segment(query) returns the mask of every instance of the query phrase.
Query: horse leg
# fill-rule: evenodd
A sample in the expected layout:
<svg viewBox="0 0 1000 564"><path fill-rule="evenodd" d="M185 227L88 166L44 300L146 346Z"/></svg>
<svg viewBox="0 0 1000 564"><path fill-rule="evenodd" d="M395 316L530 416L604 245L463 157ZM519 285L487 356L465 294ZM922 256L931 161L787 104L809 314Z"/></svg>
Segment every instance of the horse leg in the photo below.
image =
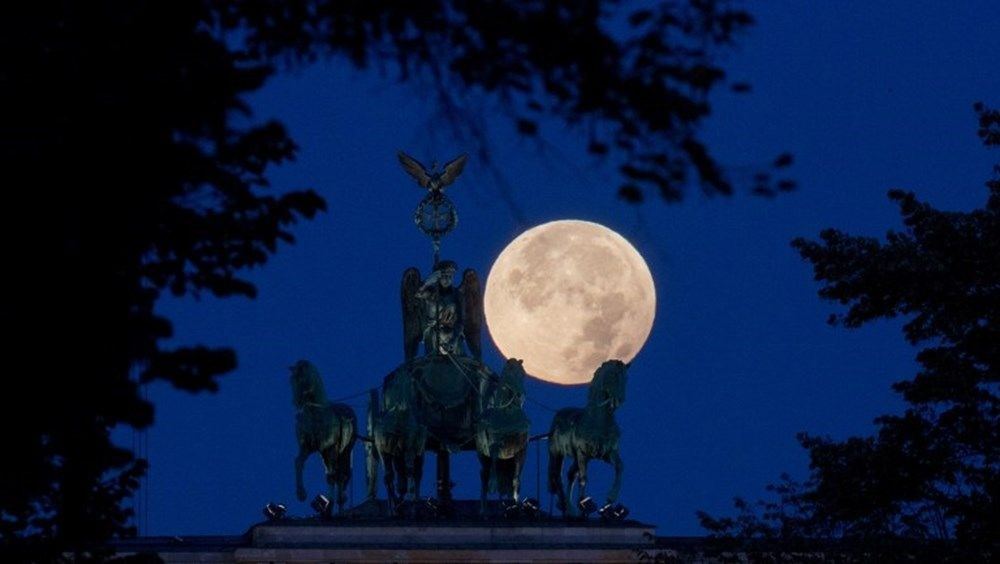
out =
<svg viewBox="0 0 1000 564"><path fill-rule="evenodd" d="M366 461L366 476L368 499L377 500L377 471L381 456L378 449L383 430L381 409L378 390L373 388L369 394L369 402L366 420L366 428L369 440L364 445Z"/></svg>
<svg viewBox="0 0 1000 564"><path fill-rule="evenodd" d="M322 452L325 470L325 475L328 487L327 497L334 503L341 504L340 498L341 494L339 482L339 458L334 445Z"/></svg>
<svg viewBox="0 0 1000 564"><path fill-rule="evenodd" d="M565 496L561 475L564 456L551 448L549 450L548 488L549 494L557 494L557 508L565 514L566 509Z"/></svg>
<svg viewBox="0 0 1000 564"><path fill-rule="evenodd" d="M443 502L450 502L452 499L451 490L452 486L450 476L450 453L442 447L437 452L436 460L437 462L437 496Z"/></svg>
<svg viewBox="0 0 1000 564"><path fill-rule="evenodd" d="M372 500L377 500L377 474L379 462L379 456L376 448L374 442L365 442L366 470L367 499Z"/></svg>
<svg viewBox="0 0 1000 564"><path fill-rule="evenodd" d="M406 500L408 493L407 471L406 456L405 452L398 456L394 457L396 468L396 487L397 495L401 502Z"/></svg>
<svg viewBox="0 0 1000 564"><path fill-rule="evenodd" d="M305 501L306 497L306 491L303 482L303 474L304 464L310 453L310 452L305 449L300 447L299 453L295 459L296 487L296 495L299 501Z"/></svg>
<svg viewBox="0 0 1000 564"><path fill-rule="evenodd" d="M490 448L490 471L489 490L498 494L498 498L502 498L503 493L500 487L498 469L499 447L497 443L493 443Z"/></svg>
<svg viewBox="0 0 1000 564"><path fill-rule="evenodd" d="M422 445L421 448L414 459L414 498L419 500L420 496L420 485L422 478L423 464L424 462L423 449Z"/></svg>
<svg viewBox="0 0 1000 564"><path fill-rule="evenodd" d="M413 473L415 466L415 456L408 452L401 459L402 470L400 471L399 480L403 491L402 500L411 502L407 504L407 516L410 518L416 518L416 504L411 501L416 501L415 492L415 478Z"/></svg>
<svg viewBox="0 0 1000 564"><path fill-rule="evenodd" d="M618 496L621 484L624 466L623 462L617 450L615 450L611 456L611 463L613 464L615 473L613 484L607 496L607 503L611 503L615 502Z"/></svg>
<svg viewBox="0 0 1000 564"><path fill-rule="evenodd" d="M489 458L479 453L481 486L481 493L480 516L485 518L487 514L487 509L488 485L490 478L490 471Z"/></svg>
<svg viewBox="0 0 1000 564"><path fill-rule="evenodd" d="M332 447L332 476L334 481L336 498L334 498L338 507L337 514L343 514L345 505L347 502L347 489L351 475L351 451L338 451L336 447Z"/></svg>
<svg viewBox="0 0 1000 564"><path fill-rule="evenodd" d="M587 465L588 461L586 456L578 450L576 454L577 465L579 468L578 474L579 492L577 503L586 497L587 475Z"/></svg>
<svg viewBox="0 0 1000 564"><path fill-rule="evenodd" d="M405 458L405 453L394 455L392 459L394 468L394 513L398 515L399 511L402 507L407 495L406 469Z"/></svg>
<svg viewBox="0 0 1000 564"><path fill-rule="evenodd" d="M520 482L520 478L524 463L526 459L526 447L524 449L518 452L514 459L513 467L512 486L514 503L520 503L520 496L519 492Z"/></svg>
<svg viewBox="0 0 1000 564"><path fill-rule="evenodd" d="M403 457L403 470L400 477L401 481L405 478L404 488L405 488L403 497L404 501L410 501L411 503L407 504L407 515L410 519L415 518L416 504L412 502L415 498L415 454L412 448L408 446Z"/></svg>
<svg viewBox="0 0 1000 564"><path fill-rule="evenodd" d="M576 516L577 512L577 506L572 502L579 471L579 466L576 458L573 458L567 474L566 492L563 501L564 507L562 508L564 515Z"/></svg>
<svg viewBox="0 0 1000 564"><path fill-rule="evenodd" d="M415 481L414 477L415 463L415 454L411 448L407 448L405 455L405 466L406 488L406 499L411 500L415 499Z"/></svg>
<svg viewBox="0 0 1000 564"><path fill-rule="evenodd" d="M394 457L387 455L381 455L384 472L384 484L386 488L389 513L394 515L397 502L395 488L395 468Z"/></svg>
<svg viewBox="0 0 1000 564"><path fill-rule="evenodd" d="M347 481L349 478L349 473L344 471L351 467L347 459L348 454L342 453L337 455L336 469L334 477L336 484L336 490L338 510L338 514L343 514L345 505L347 502Z"/></svg>
<svg viewBox="0 0 1000 564"><path fill-rule="evenodd" d="M338 475L338 481L340 501L340 513L343 513L343 507L348 499L347 493L349 484L352 476L353 460L352 461L353 453L351 449L340 453L340 459Z"/></svg>

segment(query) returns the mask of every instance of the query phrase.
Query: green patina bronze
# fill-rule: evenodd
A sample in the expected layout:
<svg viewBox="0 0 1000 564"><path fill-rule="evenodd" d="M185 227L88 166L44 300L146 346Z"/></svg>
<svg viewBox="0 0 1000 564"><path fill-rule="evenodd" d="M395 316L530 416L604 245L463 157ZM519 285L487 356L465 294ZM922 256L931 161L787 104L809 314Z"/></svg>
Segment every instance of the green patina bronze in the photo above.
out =
<svg viewBox="0 0 1000 564"><path fill-rule="evenodd" d="M371 441L367 446L366 474L369 500L377 497L377 464L381 464L384 469L384 481L391 509L395 509L405 499L415 499L419 497L419 488L422 475L423 459L427 438L427 428L418 419L414 380L408 371L396 371L386 379L381 400L377 391L372 389L368 414L368 428Z"/></svg>
<svg viewBox="0 0 1000 564"><path fill-rule="evenodd" d="M467 268L457 289L453 284L453 278L457 268L453 260L438 261L426 280L421 280L418 268L411 267L404 272L401 283L401 298L403 318L404 360L409 361L417 358L420 344L423 343L424 355L470 356L478 360L481 356L481 337L483 321L482 291L478 276L474 270Z"/></svg>
<svg viewBox="0 0 1000 564"><path fill-rule="evenodd" d="M307 495L302 478L304 463L313 452L320 452L324 463L329 499L337 503L339 510L343 512L343 505L346 501L346 489L351 477L351 454L357 435L357 422L355 414L349 406L328 401L318 369L310 361L300 360L290 368L291 372L290 380L294 405L296 409L296 435L300 453L295 457L296 495L300 501L304 501Z"/></svg>
<svg viewBox="0 0 1000 564"><path fill-rule="evenodd" d="M377 466L383 466L390 507L394 511L403 500L418 497L424 452L431 451L437 454L437 496L443 500L450 500L451 483L448 456L453 452L475 449L476 424L483 408L483 398L488 382L497 381L496 375L481 361L481 335L483 323L483 307L480 281L475 270L465 269L459 286L452 284L458 266L451 260L439 260L440 239L454 228L457 216L442 191L457 178L465 164L467 157L461 156L446 164L440 172L434 165L430 170L401 151L398 156L404 170L429 192L418 208L417 225L433 241L434 267L425 280L414 266L404 272L401 282L401 299L403 323L403 362L383 380L381 396L373 389L369 406L368 431L371 441L365 450L369 499L377 496Z"/></svg>
<svg viewBox="0 0 1000 564"><path fill-rule="evenodd" d="M377 466L383 466L391 508L397 507L400 501L418 496L424 451L435 452L438 461L437 494L440 499L450 499L451 481L448 460L450 453L475 449L476 424L483 409L483 394L487 391L488 383L497 381L496 375L481 360L482 298L478 276L473 269L465 269L459 287L452 284L457 267L453 261L439 261L424 281L416 268L406 269L401 282L401 300L403 319L404 361L383 380L381 397L375 392L370 399L369 433L373 441L367 452L368 497L376 497Z"/></svg>
<svg viewBox="0 0 1000 564"><path fill-rule="evenodd" d="M397 156L404 170L421 186L427 190L427 194L420 202L414 214L414 221L419 230L432 239L434 262L438 263L441 239L456 227L458 220L457 209L444 193L445 188L456 180L461 173L467 160L467 155L462 155L446 163L441 171L437 170L437 163L433 162L430 169L412 157L400 151Z"/></svg>
<svg viewBox="0 0 1000 564"><path fill-rule="evenodd" d="M520 360L508 359L499 378L482 360L483 301L479 277L474 270L466 268L457 287L453 282L458 266L451 260L438 260L439 240L455 226L452 215L439 217L432 214L417 224L434 242L434 267L425 280L414 266L403 272L400 289L403 324L403 362L385 377L380 390L371 390L367 422L366 473L369 499L377 498L378 466L382 466L390 511L397 512L404 501L418 499L425 451L437 454L437 498L446 508L451 498L450 453L475 449L481 464L481 513L485 515L490 492L518 503L520 479L527 452L529 421L523 409L525 373ZM626 364L612 359L596 370L587 407L560 410L553 421L550 444L550 491L559 495L562 511L575 512L566 501L578 480L581 499L585 494L587 461L597 458L613 464L617 475L607 501L614 502L621 485L622 463L618 453L619 430L613 412L624 402ZM440 204L444 187L458 178L466 158L455 159L438 172L435 166L429 170L402 152L399 157L404 167ZM564 457L573 457L568 495L560 479Z"/></svg>
<svg viewBox="0 0 1000 564"><path fill-rule="evenodd" d="M520 359L508 359L498 380L487 383L483 396L482 412L476 423L476 446L481 465L481 514L486 515L488 493L497 493L501 499L511 499L515 502L520 501L519 489L521 472L526 458L530 422L523 408L525 397L524 381L525 373Z"/></svg>
<svg viewBox="0 0 1000 564"><path fill-rule="evenodd" d="M623 463L619 454L620 429L614 418L615 411L624 403L626 378L628 366L619 360L608 360L597 369L589 388L587 406L583 408L564 408L557 412L551 426L549 440L549 492L558 495L558 507L564 514L575 515L577 510L576 504L567 502L573 498L574 483L579 483L579 500L584 499L587 480L587 463L591 460L601 460L613 465L615 472L614 482L607 495L607 503L612 503L616 500L622 481ZM561 477L563 462L568 456L572 462L567 474L567 483L564 487Z"/></svg>

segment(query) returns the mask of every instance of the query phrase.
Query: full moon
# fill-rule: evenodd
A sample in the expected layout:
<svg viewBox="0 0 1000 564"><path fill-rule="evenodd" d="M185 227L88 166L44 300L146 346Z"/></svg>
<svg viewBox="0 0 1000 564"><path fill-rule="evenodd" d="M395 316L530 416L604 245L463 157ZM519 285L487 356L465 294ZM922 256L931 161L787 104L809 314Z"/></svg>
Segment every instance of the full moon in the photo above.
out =
<svg viewBox="0 0 1000 564"><path fill-rule="evenodd" d="M590 383L595 370L606 360L613 359L629 362L636 356L650 333L655 313L655 288L649 268L637 250L621 235L599 224L578 220L559 220L533 227L514 239L499 255L488 274L484 298L484 307L487 326L494 343L505 357L523 359L523 367L529 375L550 382L569 385Z"/></svg>

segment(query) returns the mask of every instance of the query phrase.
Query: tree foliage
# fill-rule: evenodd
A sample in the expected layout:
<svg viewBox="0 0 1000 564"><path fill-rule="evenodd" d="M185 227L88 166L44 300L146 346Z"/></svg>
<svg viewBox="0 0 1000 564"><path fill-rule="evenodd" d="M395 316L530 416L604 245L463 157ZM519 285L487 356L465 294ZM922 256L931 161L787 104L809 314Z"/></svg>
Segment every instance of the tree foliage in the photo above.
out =
<svg viewBox="0 0 1000 564"><path fill-rule="evenodd" d="M713 533L750 538L811 537L954 539L961 546L999 546L1000 538L1000 164L987 184L988 196L984 207L967 212L941 211L908 192L890 191L889 196L900 208L904 230L888 232L884 240L849 235L834 229L823 230L818 241L796 239L792 245L812 264L821 297L845 306L845 311L832 315L829 322L855 328L879 319L904 317L903 334L918 350L919 373L892 386L908 404L904 413L876 418L878 432L872 437L854 437L842 441L802 434L799 441L809 451L811 475L804 485L788 480L775 490L779 500L754 507L740 501L740 517L718 519L702 514L702 523ZM978 104L979 136L987 147L1000 147L1000 113Z"/></svg>
<svg viewBox="0 0 1000 564"><path fill-rule="evenodd" d="M11 4L0 19L0 159L5 173L2 233L7 258L0 309L8 337L4 397L19 410L5 409L2 421L11 442L0 476L0 536L6 549L41 548L55 553L83 550L112 536L133 533L123 501L133 492L146 464L110 442L109 431L120 423L140 428L152 422L153 407L140 397L139 385L159 378L187 391L216 390L218 377L236 366L233 350L200 345L170 349L161 344L173 328L153 307L161 293L253 297L256 289L241 273L265 263L281 242L292 242L291 225L324 209L324 201L312 190L268 192L267 169L294 158L296 147L280 122L255 120L245 99L281 67L327 56L344 58L355 67L387 69L401 81L427 85L441 111L475 129L476 120L460 112L463 96L481 92L501 106L523 136L536 136L552 116L586 134L592 156L616 159L623 179L619 195L638 203L648 190L674 201L695 181L709 193L729 194L733 187L698 135L698 125L709 112L708 94L725 80L715 58L752 22L749 14L724 0L666 2L630 11L617 1L327 0L183 0L175 2L104 0L93 2L42 1ZM758 189L771 192L769 173L761 173ZM789 165L789 156L776 159L775 170Z"/></svg>
<svg viewBox="0 0 1000 564"><path fill-rule="evenodd" d="M468 0L370 1L263 0L256 2L218 2L221 26L246 30L245 48L252 57L308 60L324 55L345 57L360 68L376 67L403 80L423 84L447 120L479 142L479 156L489 160L481 113L494 111L464 104L467 95L481 93L494 102L522 136L537 138L554 118L582 133L591 156L614 161L622 178L617 194L627 202L640 203L649 193L676 202L695 185L708 194L732 194L733 184L699 136L698 126L710 113L709 94L725 82L725 73L716 60L753 22L749 13L730 0L691 0L651 3L633 9L618 0L542 1ZM753 177L752 192L768 196L795 188L794 181L776 178L792 161L786 153ZM747 91L746 83L734 83L733 91Z"/></svg>
<svg viewBox="0 0 1000 564"><path fill-rule="evenodd" d="M78 552L113 535L133 533L123 501L131 494L146 464L110 442L109 430L120 423L142 428L152 422L152 406L141 397L138 383L160 378L186 390L216 390L216 377L236 366L233 350L203 346L168 349L159 344L172 333L169 321L156 314L153 306L161 292L254 296L254 287L238 273L265 262L280 241L292 241L288 226L323 209L323 200L310 190L267 195L266 168L293 158L295 147L280 124L233 118L250 115L242 96L260 87L272 70L233 51L206 26L212 12L197 2L38 2L11 6L0 21L0 91L4 97L0 156L6 176L2 224L7 263L2 290L2 317L7 329L4 398L19 409L4 409L2 424L10 441L0 477L0 533L7 548Z"/></svg>

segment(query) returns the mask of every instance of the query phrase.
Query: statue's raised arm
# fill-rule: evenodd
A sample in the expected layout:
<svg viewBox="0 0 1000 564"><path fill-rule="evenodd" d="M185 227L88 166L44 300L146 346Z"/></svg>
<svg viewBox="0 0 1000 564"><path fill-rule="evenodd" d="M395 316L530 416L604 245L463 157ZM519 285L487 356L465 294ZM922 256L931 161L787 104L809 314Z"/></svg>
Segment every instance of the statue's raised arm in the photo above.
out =
<svg viewBox="0 0 1000 564"><path fill-rule="evenodd" d="M425 355L463 355L461 344L463 333L461 294L460 289L453 286L453 280L456 269L455 262L444 259L436 264L431 274L421 282L418 271L414 268L408 269L404 274L401 290L404 320L404 350L407 360L415 358L419 340L423 339Z"/></svg>
<svg viewBox="0 0 1000 564"><path fill-rule="evenodd" d="M404 359L409 361L417 357L420 342L424 341L424 355L443 354L447 355L470 356L477 360L481 359L481 337L483 321L483 308L481 287L478 276L474 270L466 269L463 274L461 284L455 288L452 282L456 269L455 262L448 260L438 262L430 275L422 281L417 268L409 268L404 272L401 284L401 297L403 320ZM463 340L469 351L467 355L462 345Z"/></svg>

